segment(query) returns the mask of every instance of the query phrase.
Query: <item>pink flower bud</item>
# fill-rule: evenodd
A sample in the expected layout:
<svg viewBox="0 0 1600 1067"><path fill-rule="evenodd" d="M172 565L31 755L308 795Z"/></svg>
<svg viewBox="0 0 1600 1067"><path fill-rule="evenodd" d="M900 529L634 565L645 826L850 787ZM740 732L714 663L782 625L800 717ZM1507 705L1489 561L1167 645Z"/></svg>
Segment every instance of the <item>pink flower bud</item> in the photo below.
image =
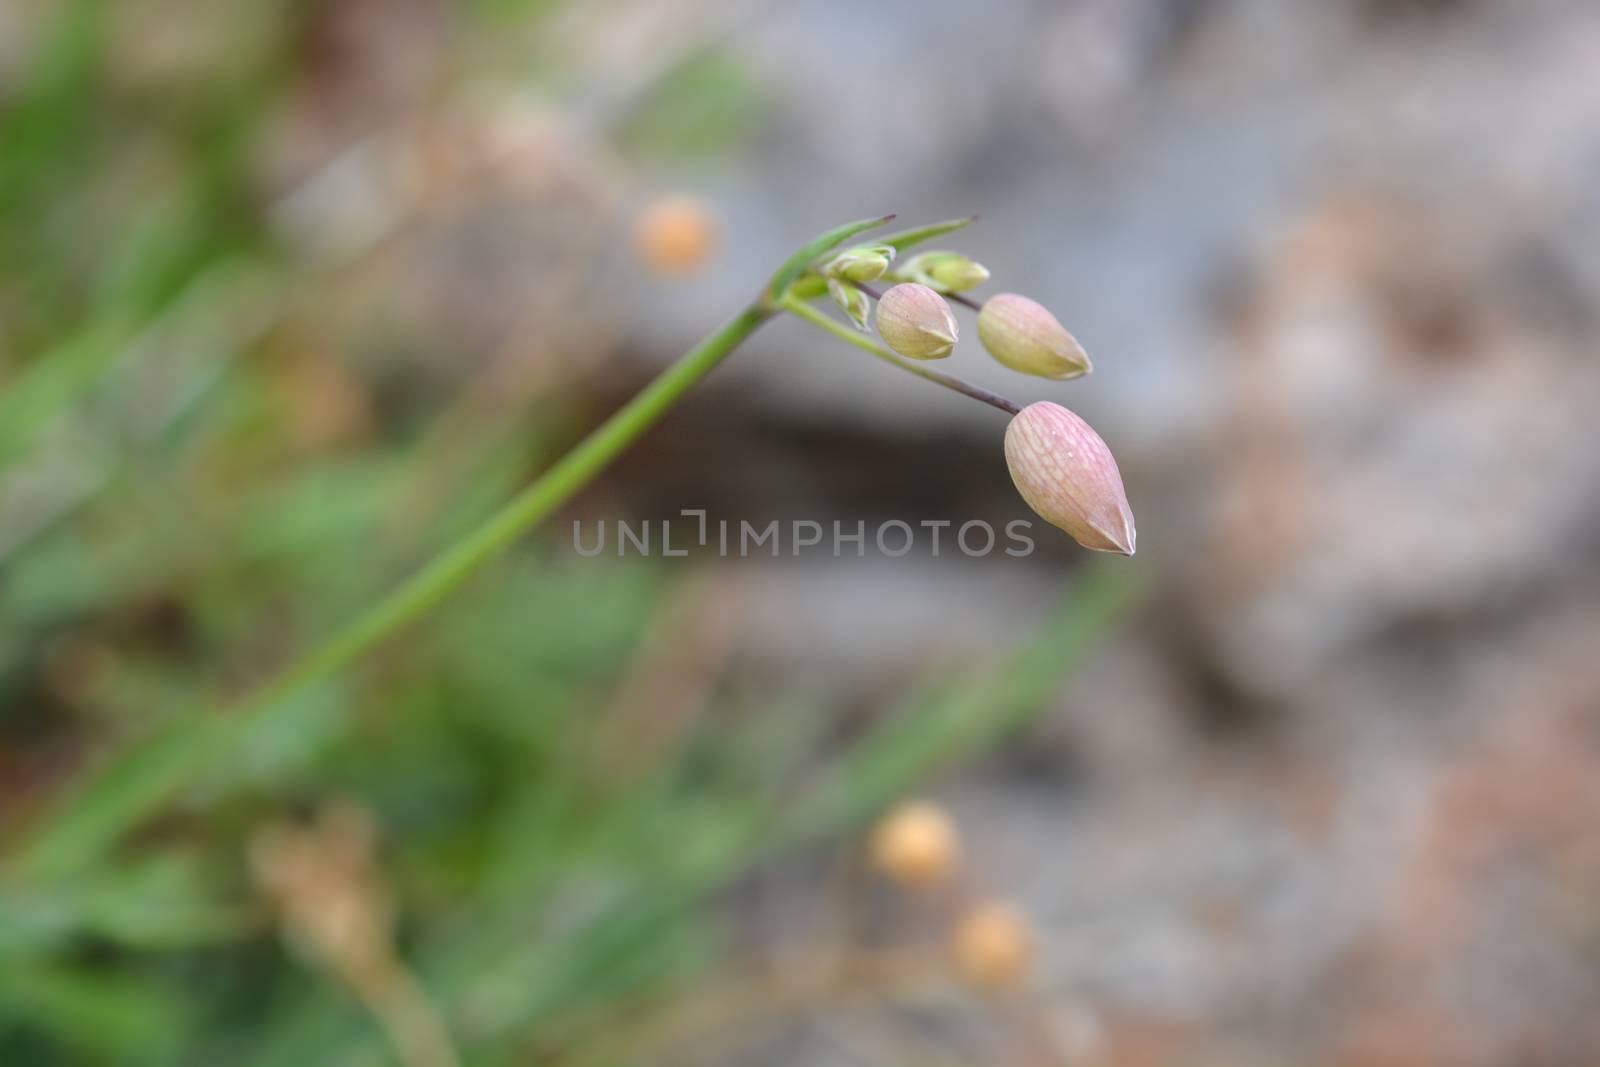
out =
<svg viewBox="0 0 1600 1067"><path fill-rule="evenodd" d="M1116 462L1104 441L1079 416L1055 403L1037 402L1015 415L1008 427L1004 446L1008 467L1019 492L1030 507L1044 519L1068 533L1084 548L1134 555L1136 538L1135 524Z"/></svg>
<svg viewBox="0 0 1600 1067"><path fill-rule="evenodd" d="M922 360L945 358L953 349L958 337L957 323L945 300L931 288L917 283L902 283L884 293L878 304L875 319L878 332L888 346L899 355Z"/></svg>
<svg viewBox="0 0 1600 1067"><path fill-rule="evenodd" d="M1017 371L1055 380L1077 378L1092 370L1089 358L1079 343L1046 308L1029 298L1017 294L1003 293L990 298L983 306L978 317L978 332L981 343L998 362Z"/></svg>

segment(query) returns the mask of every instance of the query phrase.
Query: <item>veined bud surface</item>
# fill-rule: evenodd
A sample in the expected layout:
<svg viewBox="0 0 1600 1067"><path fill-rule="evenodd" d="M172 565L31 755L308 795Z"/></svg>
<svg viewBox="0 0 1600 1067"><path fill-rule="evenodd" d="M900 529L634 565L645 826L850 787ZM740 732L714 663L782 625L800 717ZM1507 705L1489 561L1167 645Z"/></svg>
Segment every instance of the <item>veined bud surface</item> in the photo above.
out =
<svg viewBox="0 0 1600 1067"><path fill-rule="evenodd" d="M941 296L929 287L916 283L902 283L888 290L878 302L875 319L878 333L892 350L905 357L922 360L940 359L948 356L955 346L958 336L957 323L948 305Z"/></svg>
<svg viewBox="0 0 1600 1067"><path fill-rule="evenodd" d="M834 301L851 319L858 329L865 332L869 329L867 323L870 310L870 302L864 292L855 286L846 284L830 276L827 280L828 292Z"/></svg>
<svg viewBox="0 0 1600 1067"><path fill-rule="evenodd" d="M1093 366L1083 348L1047 309L1035 301L1017 294L1003 293L990 298L983 306L978 317L979 338L986 350L1000 363L1015 370L1049 379L1062 380L1079 377L1090 372Z"/></svg>
<svg viewBox="0 0 1600 1067"><path fill-rule="evenodd" d="M961 292L974 288L988 280L990 273L985 267L960 253L948 251L932 251L919 254L908 261L902 274L907 275L942 293Z"/></svg>
<svg viewBox="0 0 1600 1067"><path fill-rule="evenodd" d="M1008 467L1021 497L1039 516L1068 533L1084 548L1133 556L1136 546L1135 524L1115 459L1107 445L1090 426L1070 410L1051 402L1034 402L1014 417L1006 430L1004 448Z"/></svg>
<svg viewBox="0 0 1600 1067"><path fill-rule="evenodd" d="M882 276L888 269L897 254L892 245L863 245L848 249L833 258L822 270L825 275L856 282L870 282Z"/></svg>

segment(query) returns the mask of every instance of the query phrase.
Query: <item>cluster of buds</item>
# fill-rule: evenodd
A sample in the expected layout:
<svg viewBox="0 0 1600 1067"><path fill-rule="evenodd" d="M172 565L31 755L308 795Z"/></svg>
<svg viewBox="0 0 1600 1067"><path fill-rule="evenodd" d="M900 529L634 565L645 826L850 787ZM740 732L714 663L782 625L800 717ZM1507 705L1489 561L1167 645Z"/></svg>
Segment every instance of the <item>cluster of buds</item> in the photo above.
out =
<svg viewBox="0 0 1600 1067"><path fill-rule="evenodd" d="M1093 370L1085 349L1048 309L1028 297L1013 293L998 293L980 304L961 294L986 282L991 274L983 265L953 251L925 251L896 264L897 252L913 240L959 227L966 219L876 243L846 248L816 268L833 299L862 332L872 323L885 346L899 357L920 362L947 359L958 345L959 329L951 301L977 310L977 335L983 347L1001 366L1030 376L1057 381L1081 378ZM1078 415L1055 403L1041 402L1022 408L1002 400L997 404L1014 414L1004 442L1007 464L1021 496L1039 515L1089 549L1133 555L1136 545L1135 525L1118 467L1106 443ZM894 284L880 295L867 284L881 279ZM921 372L949 383L960 380Z"/></svg>
<svg viewBox="0 0 1600 1067"><path fill-rule="evenodd" d="M859 286L880 279L889 269L898 251L891 245L878 244L857 246L846 250L833 257L822 269L830 296L861 331L867 332L871 306L866 291Z"/></svg>
<svg viewBox="0 0 1600 1067"><path fill-rule="evenodd" d="M987 992L1014 990L1024 983L1032 966L1033 938L1027 921L1013 906L989 896L969 900L959 891L958 876L961 872L961 840L954 822L945 809L925 800L904 801L881 819L870 836L869 855L874 870L897 887L911 892L955 889L956 908L948 933L948 957L956 973L973 986Z"/></svg>

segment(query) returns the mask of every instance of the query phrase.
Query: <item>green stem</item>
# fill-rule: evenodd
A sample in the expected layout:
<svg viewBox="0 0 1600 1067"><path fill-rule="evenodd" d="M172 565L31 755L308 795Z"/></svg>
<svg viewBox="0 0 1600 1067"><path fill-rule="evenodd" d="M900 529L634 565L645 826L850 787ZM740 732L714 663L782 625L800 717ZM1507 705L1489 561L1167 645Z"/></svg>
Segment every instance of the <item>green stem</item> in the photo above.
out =
<svg viewBox="0 0 1600 1067"><path fill-rule="evenodd" d="M1021 412L1021 407L1008 399L965 380L933 370L901 357L867 337L835 321L815 308L792 295L787 295L778 302L780 307L813 325L899 368L924 379L980 401L1013 415Z"/></svg>
<svg viewBox="0 0 1600 1067"><path fill-rule="evenodd" d="M375 605L226 712L208 716L182 715L80 789L70 789L54 811L41 813L36 834L21 841L8 866L27 877L51 877L70 871L93 857L120 834L170 800L204 762L223 764L251 721L286 698L330 676L435 607L486 564L506 551L518 538L572 497L661 417L776 311L760 302L751 306L678 360L522 492Z"/></svg>

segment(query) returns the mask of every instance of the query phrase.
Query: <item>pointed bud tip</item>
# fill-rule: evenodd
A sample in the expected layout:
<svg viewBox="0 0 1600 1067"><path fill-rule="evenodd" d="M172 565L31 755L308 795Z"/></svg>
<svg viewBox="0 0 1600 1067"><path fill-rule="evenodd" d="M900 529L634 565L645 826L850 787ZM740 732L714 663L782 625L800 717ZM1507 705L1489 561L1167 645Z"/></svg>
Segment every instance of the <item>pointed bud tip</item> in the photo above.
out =
<svg viewBox="0 0 1600 1067"><path fill-rule="evenodd" d="M875 319L879 334L890 348L900 355L915 359L938 359L949 355L958 340L958 327L953 314L944 299L928 287L917 283L901 283L884 293L878 304Z"/></svg>
<svg viewBox="0 0 1600 1067"><path fill-rule="evenodd" d="M1057 404L1038 401L1014 416L1007 429L1004 446L1007 464L1020 495L1039 516L1066 532L1085 548L1131 556L1136 552L1136 526L1116 462L1104 440L1076 414Z"/></svg>
<svg viewBox="0 0 1600 1067"><path fill-rule="evenodd" d="M1055 380L1067 380L1088 374L1092 369L1091 361L1081 345L1045 307L1027 297L1011 293L1001 293L986 301L978 316L978 333L983 346L998 362L1017 371Z"/></svg>

